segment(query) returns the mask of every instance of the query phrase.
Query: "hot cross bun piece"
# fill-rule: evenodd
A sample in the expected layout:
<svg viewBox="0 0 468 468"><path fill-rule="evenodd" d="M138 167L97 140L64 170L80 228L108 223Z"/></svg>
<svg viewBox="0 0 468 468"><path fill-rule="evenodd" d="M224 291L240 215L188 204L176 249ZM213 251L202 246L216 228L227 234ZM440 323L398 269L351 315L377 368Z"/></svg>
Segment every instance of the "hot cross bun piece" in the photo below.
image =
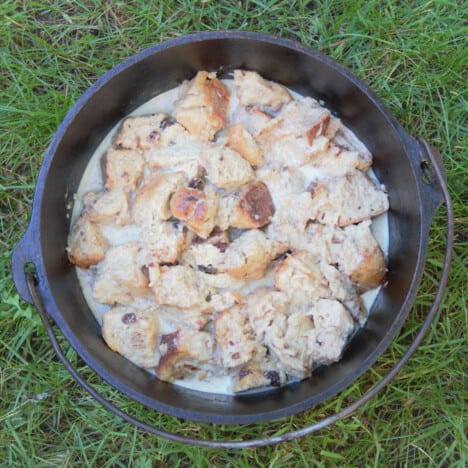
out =
<svg viewBox="0 0 468 468"><path fill-rule="evenodd" d="M108 224L125 225L131 222L129 194L121 189L114 190L92 191L85 194L82 199L84 205L83 212L91 222L102 224Z"/></svg>
<svg viewBox="0 0 468 468"><path fill-rule="evenodd" d="M263 166L265 162L261 149L250 132L241 124L234 124L229 129L227 136L227 145L242 156L251 166L259 167Z"/></svg>
<svg viewBox="0 0 468 468"><path fill-rule="evenodd" d="M175 221L163 221L142 229L140 239L138 243L138 250L139 262L143 265L153 266L155 264L173 264L177 263L179 256L183 250L186 242L187 236L186 230L182 223Z"/></svg>
<svg viewBox="0 0 468 468"><path fill-rule="evenodd" d="M235 189L244 184L254 179L254 172L250 164L238 153L231 148L219 145L211 145L205 147L201 154L201 161L206 173L207 179L218 188L228 190Z"/></svg>
<svg viewBox="0 0 468 468"><path fill-rule="evenodd" d="M181 87L178 101L175 104L173 115L189 132L197 136L203 141L209 141L213 140L217 132L227 126L228 120L227 113L229 104L230 92L228 88L217 78L215 74L204 71L196 73L195 78Z"/></svg>
<svg viewBox="0 0 468 468"><path fill-rule="evenodd" d="M70 262L81 268L85 269L100 262L105 256L105 252L107 247L107 243L98 225L90 221L88 216L82 214L76 221L73 226L69 235L67 251Z"/></svg>
<svg viewBox="0 0 468 468"><path fill-rule="evenodd" d="M189 228L203 238L207 238L214 229L219 197L215 190L208 186L203 190L187 187L182 187L178 189L172 197L170 203L170 209L173 216L183 222Z"/></svg>
<svg viewBox="0 0 468 468"><path fill-rule="evenodd" d="M389 207L387 194L365 174L357 170L348 173L343 177L337 177L315 183L310 189L312 197L313 203L311 218L323 224L330 224L337 225L341 227L359 223L363 221L379 215L387 211Z"/></svg>
<svg viewBox="0 0 468 468"><path fill-rule="evenodd" d="M105 154L103 158L103 162L105 177L105 186L107 190L120 189L127 191L134 191L137 187L143 175L144 163L144 158L141 152L137 150L121 150L110 148Z"/></svg>
<svg viewBox="0 0 468 468"><path fill-rule="evenodd" d="M219 313L214 320L214 324L215 338L220 352L221 362L223 366L227 369L238 367L243 365L255 358L266 356L266 348L259 343L249 322L245 304L240 305L236 305Z"/></svg>
<svg viewBox="0 0 468 468"><path fill-rule="evenodd" d="M167 174L157 173L150 179L136 192L132 207L132 214L133 222L140 226L149 226L168 219L171 217L170 200L174 193L185 183L186 179L184 174L180 172L174 172Z"/></svg>
<svg viewBox="0 0 468 468"><path fill-rule="evenodd" d="M277 83L264 79L257 72L242 70L235 70L233 76L238 97L242 105L246 107L255 107L264 111L277 111L285 104L292 101L292 97L285 87Z"/></svg>
<svg viewBox="0 0 468 468"><path fill-rule="evenodd" d="M129 117L123 120L119 129L113 140L114 144L120 149L141 150L148 150L166 146L172 141L182 135L187 133L186 129L181 125L172 117L166 114L159 113L157 114L142 116L135 116Z"/></svg>
<svg viewBox="0 0 468 468"><path fill-rule="evenodd" d="M148 295L148 279L142 270L142 266L138 262L138 245L135 243L127 243L115 246L112 246L107 250L104 259L98 264L93 293L96 301L106 304L115 304L130 305L134 301L135 297L142 297Z"/></svg>
<svg viewBox="0 0 468 468"><path fill-rule="evenodd" d="M160 266L156 265L149 268L150 287L158 304L176 307L181 309L208 306L208 299L210 295L210 289L196 273L194 269L188 266L183 265L167 266ZM183 294L179 293L183 290Z"/></svg>
<svg viewBox="0 0 468 468"><path fill-rule="evenodd" d="M268 188L266 184L260 181L255 182L242 185L237 191L230 195L234 199L228 204L229 208L229 212L227 215L227 221L230 227L245 229L255 229L260 228L268 224L272 219L275 213L275 206Z"/></svg>
<svg viewBox="0 0 468 468"><path fill-rule="evenodd" d="M158 363L160 357L157 348L159 330L158 307L139 308L130 306L114 306L103 315L102 326L102 336L109 347L113 350L124 356L138 366L146 368L154 368Z"/></svg>
<svg viewBox="0 0 468 468"><path fill-rule="evenodd" d="M214 365L214 341L212 335L203 331L195 331L179 328L174 332L162 335L159 344L159 351L161 358L156 369L157 376L162 380L172 382L177 379L183 379L199 373L204 370L209 372Z"/></svg>
<svg viewBox="0 0 468 468"><path fill-rule="evenodd" d="M340 268L350 279L360 292L366 291L377 287L384 282L386 271L385 256L380 246L375 239L371 231L371 223L369 219L358 224L353 224L341 229L335 229L329 246L332 262L338 264Z"/></svg>

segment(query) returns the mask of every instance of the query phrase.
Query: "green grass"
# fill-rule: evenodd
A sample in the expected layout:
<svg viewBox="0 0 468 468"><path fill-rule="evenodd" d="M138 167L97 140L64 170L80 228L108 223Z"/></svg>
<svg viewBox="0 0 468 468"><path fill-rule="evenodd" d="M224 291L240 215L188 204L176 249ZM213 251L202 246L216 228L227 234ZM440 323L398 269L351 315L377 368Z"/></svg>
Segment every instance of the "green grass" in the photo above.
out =
<svg viewBox="0 0 468 468"><path fill-rule="evenodd" d="M461 2L445 0L400 2L371 0L337 1L178 1L4 0L0 5L0 165L1 286L0 327L0 466L163 466L466 466L467 447L464 373L467 369L466 251L468 234L467 211L466 91L467 43L466 14ZM398 376L381 393L353 415L309 437L269 447L245 450L212 450L179 445L145 434L108 413L72 382L70 376L55 357L35 309L18 298L9 273L11 249L27 226L36 177L46 148L63 116L75 101L96 78L129 55L160 41L197 30L239 29L266 32L301 41L332 56L370 84L410 133L424 135L443 155L456 217L455 253L445 300L424 342ZM444 244L444 209L436 217L432 230L428 262L418 300L400 336L372 369L339 396L300 415L267 424L241 426L237 428L184 423L172 417L156 414L134 403L100 381L61 340L69 358L92 383L124 409L166 429L201 438L244 437L273 434L301 427L335 411L358 397L388 371L406 349L428 310L437 284Z"/></svg>

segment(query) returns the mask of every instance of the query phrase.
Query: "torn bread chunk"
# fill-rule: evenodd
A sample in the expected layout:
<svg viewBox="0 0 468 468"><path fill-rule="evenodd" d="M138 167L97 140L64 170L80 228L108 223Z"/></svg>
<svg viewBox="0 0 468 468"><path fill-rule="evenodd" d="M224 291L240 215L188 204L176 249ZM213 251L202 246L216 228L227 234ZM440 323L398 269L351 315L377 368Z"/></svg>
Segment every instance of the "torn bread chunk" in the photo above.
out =
<svg viewBox="0 0 468 468"><path fill-rule="evenodd" d="M132 216L134 223L140 226L150 226L168 219L171 215L169 203L171 197L177 189L185 183L185 177L183 173L178 172L163 174L157 174L137 191L132 206Z"/></svg>
<svg viewBox="0 0 468 468"><path fill-rule="evenodd" d="M180 173L184 174L186 180L189 181L201 177L203 169L197 158L191 158L188 153L184 152L183 156L179 159L177 154L180 149L174 148L167 148L167 151L164 151L164 157L160 158L162 152L159 153L157 163L150 163L151 170L147 172L151 174L155 171L159 171L164 174L171 173ZM152 152L152 157L157 153Z"/></svg>
<svg viewBox="0 0 468 468"><path fill-rule="evenodd" d="M240 392L255 388L267 386L271 384L272 379L268 377L261 367L255 363L249 364L242 367L234 374L231 387L233 392ZM280 382L279 375L277 372L278 378L274 377L273 381L276 382L276 381ZM274 385L277 386L282 385L279 382L279 385ZM274 376L273 372L270 376Z"/></svg>
<svg viewBox="0 0 468 468"><path fill-rule="evenodd" d="M229 88L225 85L212 73L202 71L197 73L194 79L182 86L179 98L175 104L173 115L189 132L197 136L203 141L212 141L216 133L227 125L227 113L229 104L230 94Z"/></svg>
<svg viewBox="0 0 468 468"><path fill-rule="evenodd" d="M231 389L235 392L245 391L247 390L264 386L269 386L278 387L285 384L288 379L286 374L280 363L276 360L266 355L263 360L259 361L254 360L244 365L237 371L233 374Z"/></svg>
<svg viewBox="0 0 468 468"><path fill-rule="evenodd" d="M209 333L201 331L193 331L181 328L175 332L168 334L162 335L159 346L161 358L156 369L157 378L169 382L190 377L194 375L212 371L215 363L213 362L214 342L213 338Z"/></svg>
<svg viewBox="0 0 468 468"><path fill-rule="evenodd" d="M311 190L313 205L310 218L324 224L333 224L342 227L361 222L381 214L388 210L389 205L386 193L382 190L368 177L360 171L351 171L343 177L334 178L324 181L317 182Z"/></svg>
<svg viewBox="0 0 468 468"><path fill-rule="evenodd" d="M308 222L309 214L312 207L312 199L309 193L303 192L301 193L291 193L286 196L280 198L277 203L275 213L271 220L271 223L267 230L268 236L273 239L288 243L290 247L297 248L298 240L304 233Z"/></svg>
<svg viewBox="0 0 468 468"><path fill-rule="evenodd" d="M131 222L131 219L129 205L129 194L119 189L114 190L96 192L92 191L87 193L83 196L84 212L90 221L97 223L113 223L119 225L125 225Z"/></svg>
<svg viewBox="0 0 468 468"><path fill-rule="evenodd" d="M283 368L290 377L302 379L310 375L314 367L321 364L329 364L339 359L345 344L354 329L354 323L349 312L339 301L330 299L321 299L305 305L302 309L291 313L291 307L286 307L288 303L283 293L272 291L266 292L260 290L252 293L247 298L249 318L260 341L267 346L271 354L276 357Z"/></svg>
<svg viewBox="0 0 468 468"><path fill-rule="evenodd" d="M240 304L232 307L218 314L214 321L214 335L219 350L221 362L225 369L231 369L243 365L251 360L255 357L262 357L266 355L266 348L259 343L251 326L248 317L245 304Z"/></svg>
<svg viewBox="0 0 468 468"><path fill-rule="evenodd" d="M219 145L211 145L205 147L201 154L201 162L205 169L208 180L218 187L224 189L229 190L234 189L250 181L254 178L254 173L250 164L238 153L230 148Z"/></svg>
<svg viewBox="0 0 468 468"><path fill-rule="evenodd" d="M228 222L229 226L242 229L253 229L262 227L269 223L275 213L275 206L267 186L262 181L246 184L240 187L239 190L226 196L233 198L228 216Z"/></svg>
<svg viewBox="0 0 468 468"><path fill-rule="evenodd" d="M188 227L198 234L201 238L207 238L213 230L215 226L216 215L218 208L218 195L212 187L207 186L203 191L194 188L182 187L175 193L171 199L170 206L171 212L173 216L181 221Z"/></svg>
<svg viewBox="0 0 468 468"><path fill-rule="evenodd" d="M221 273L207 273L201 270L196 274L211 288L224 289L236 291L240 291L247 286L249 280L234 277L227 273L219 272Z"/></svg>
<svg viewBox="0 0 468 468"><path fill-rule="evenodd" d="M383 252L373 235L370 228L372 222L368 221L364 221L355 225L353 224L341 229L335 229L329 244L330 255L333 263L337 263L342 271L348 276L361 293L377 287L383 283L385 279L386 270L385 259Z"/></svg>
<svg viewBox="0 0 468 468"><path fill-rule="evenodd" d="M242 302L244 297L242 293L231 290L224 290L217 293L212 294L210 302L210 306L213 307L214 311L219 312L223 311L236 305Z"/></svg>
<svg viewBox="0 0 468 468"><path fill-rule="evenodd" d="M176 264L179 255L185 246L186 234L185 229L181 223L176 221L168 222L163 221L152 225L143 229L140 234L139 247L138 255L140 264L150 266L156 263L161 264Z"/></svg>
<svg viewBox="0 0 468 468"><path fill-rule="evenodd" d="M286 294L293 303L307 303L312 302L321 298L326 298L330 297L331 293L328 282L323 272L324 263L321 258L304 251L297 251L287 256L278 266L275 273L275 287Z"/></svg>
<svg viewBox="0 0 468 468"><path fill-rule="evenodd" d="M148 285L148 277L143 273L142 266L137 263L138 247L137 243L128 243L110 247L107 251L105 257L98 266L96 279L93 291L94 299L105 304L118 304L127 305L131 304L135 297L141 297L149 294Z"/></svg>
<svg viewBox="0 0 468 468"><path fill-rule="evenodd" d="M330 299L322 299L313 304L309 312L314 325L313 329L308 332L308 347L311 357L315 364L327 365L340 359L346 344L350 336L354 330L354 323L348 311L339 301Z"/></svg>
<svg viewBox="0 0 468 468"><path fill-rule="evenodd" d="M181 308L182 309L200 307L206 307L211 294L210 289L191 267L183 265L167 266L160 266L156 265L148 268L150 277L150 287L158 304Z"/></svg>
<svg viewBox="0 0 468 468"><path fill-rule="evenodd" d="M340 271L344 273L352 282L358 292L363 292L377 287L384 282L386 272L385 257L371 230L371 221L367 220L355 225L350 225L343 228L332 225L325 225L314 222L308 224L305 235L296 244L297 249L304 250L321 257L324 261L332 265L337 265Z"/></svg>
<svg viewBox="0 0 468 468"><path fill-rule="evenodd" d="M211 243L207 242L202 242L193 244L185 251L182 257L184 263L191 265L194 268L208 274L217 274L222 263L223 263L225 250L223 251Z"/></svg>
<svg viewBox="0 0 468 468"><path fill-rule="evenodd" d="M330 112L318 104L314 99L307 97L292 101L284 106L281 111L256 137L267 163L278 165L302 165L307 163L316 152L328 149L329 141L326 132L330 119Z"/></svg>
<svg viewBox="0 0 468 468"><path fill-rule="evenodd" d="M137 187L142 177L144 166L144 159L142 154L137 150L117 150L109 147L103 158L103 162L105 179L105 188L109 190L117 189L121 189L125 191L134 191Z"/></svg>
<svg viewBox="0 0 468 468"><path fill-rule="evenodd" d="M159 328L158 311L157 307L140 309L135 307L127 306L115 306L104 314L102 320L102 335L106 343L112 350L117 352L138 366L146 368L153 368L159 363L159 355L157 347Z"/></svg>
<svg viewBox="0 0 468 468"><path fill-rule="evenodd" d="M310 157L310 162L301 167L307 171L309 167L318 169L323 175L334 177L344 176L349 172L355 169L365 171L369 169L372 163L372 158L369 153L363 153L353 150L349 150L331 143L324 151L319 151Z"/></svg>
<svg viewBox="0 0 468 468"><path fill-rule="evenodd" d="M307 185L305 175L295 167L285 166L280 169L276 168L266 167L260 168L257 172L257 177L266 184L273 199L275 208L275 212L266 231L269 238L286 242L295 247L300 238L303 236L304 230L309 220L309 215L312 204L312 197L305 189Z"/></svg>
<svg viewBox="0 0 468 468"><path fill-rule="evenodd" d="M338 147L344 150L358 153L360 161L372 162L372 155L363 143L357 137L350 129L341 124L333 136L330 136L332 143ZM359 169L363 170L366 168L360 167Z"/></svg>
<svg viewBox="0 0 468 468"><path fill-rule="evenodd" d="M170 116L162 113L145 116L132 116L124 119L117 133L114 138L114 143L118 148L138 150L146 150L166 145L180 134L186 133L186 130Z"/></svg>
<svg viewBox="0 0 468 468"><path fill-rule="evenodd" d="M234 84L239 100L243 106L254 106L262 110L274 112L278 111L283 105L291 101L292 97L285 87L277 83L265 79L255 72L243 70L234 70Z"/></svg>
<svg viewBox="0 0 468 468"><path fill-rule="evenodd" d="M247 306L246 310L248 314L250 322L257 338L263 344L268 327L279 317L278 320L282 320L280 316L287 313L289 306L289 297L283 292L268 288L261 287L256 289L246 296L246 302Z"/></svg>
<svg viewBox="0 0 468 468"><path fill-rule="evenodd" d="M187 132L178 135L166 145L153 149L145 151L144 156L148 167L152 170L168 172L183 172L188 180L201 175L201 165L199 161L200 155L203 145Z"/></svg>
<svg viewBox="0 0 468 468"><path fill-rule="evenodd" d="M219 266L220 272L225 272L237 279L259 279L263 276L268 265L277 252L275 243L267 239L264 233L256 228L245 232L230 244L224 255L223 261Z"/></svg>
<svg viewBox="0 0 468 468"><path fill-rule="evenodd" d="M328 139L327 131L330 125L331 119L331 113L325 108L321 107L317 101L310 97L305 97L291 102L283 108L279 116L279 125L274 132L279 136L283 132L291 134L297 137L305 137L309 145L313 145L314 141L320 137L325 137Z"/></svg>
<svg viewBox="0 0 468 468"><path fill-rule="evenodd" d="M257 134L258 136L263 129L269 125L273 118L270 114L264 112L257 108L253 107L249 107L237 106L234 112L234 121L241 121L243 126L253 137L256 143ZM260 148L260 150L263 157L263 153Z"/></svg>
<svg viewBox="0 0 468 468"><path fill-rule="evenodd" d="M227 136L227 145L242 156L251 166L259 167L263 166L265 162L263 155L260 148L253 137L242 124L234 124L229 129Z"/></svg>
<svg viewBox="0 0 468 468"><path fill-rule="evenodd" d="M159 314L164 323L171 329L183 328L195 331L200 330L213 320L213 314L215 310L212 304L205 303L203 306L197 306L180 309L179 307L165 306L161 306Z"/></svg>
<svg viewBox="0 0 468 468"><path fill-rule="evenodd" d="M293 304L306 304L322 299L336 298L346 306L354 318L362 325L367 317L367 313L360 297L353 287L348 277L334 266L328 264L322 256L305 251L299 250L287 256L278 266L275 272L275 287L286 294Z"/></svg>
<svg viewBox="0 0 468 468"><path fill-rule="evenodd" d="M335 298L341 302L349 311L355 320L362 326L366 322L368 312L364 306L362 299L353 286L350 279L334 265L330 265L323 261L321 265L321 270L325 279L327 280L330 292L329 296L323 298Z"/></svg>
<svg viewBox="0 0 468 468"><path fill-rule="evenodd" d="M271 354L278 360L288 376L303 379L311 374L313 362L307 348L307 332L314 326L310 318L304 315L299 323L296 317L289 316L288 309L288 298L284 293L271 290L258 289L247 296L246 300L249 319L259 341L268 348Z"/></svg>
<svg viewBox="0 0 468 468"><path fill-rule="evenodd" d="M107 243L98 225L90 221L88 215L82 214L78 218L74 223L68 236L67 249L69 261L73 264L81 268L85 269L100 262L104 258L107 245Z"/></svg>

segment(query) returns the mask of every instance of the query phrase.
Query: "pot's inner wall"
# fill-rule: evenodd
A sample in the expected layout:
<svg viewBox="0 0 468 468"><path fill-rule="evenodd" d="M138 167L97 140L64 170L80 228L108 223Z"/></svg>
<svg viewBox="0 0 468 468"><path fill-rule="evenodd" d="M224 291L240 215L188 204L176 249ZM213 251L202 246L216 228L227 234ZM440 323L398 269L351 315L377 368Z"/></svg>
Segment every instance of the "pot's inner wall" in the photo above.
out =
<svg viewBox="0 0 468 468"><path fill-rule="evenodd" d="M189 419L217 422L249 422L281 416L302 410L327 398L348 385L371 365L390 342L405 318L406 312L402 307L410 288L416 266L420 240L419 194L407 153L396 132L383 113L355 83L349 73L315 53L268 41L237 38L187 42L168 49L144 51L93 93L64 131L43 184L41 212L41 242L45 272L49 284L43 285L43 295L50 295L47 306L62 325L62 331L82 357L103 377L129 396L152 407ZM264 391L236 397L206 394L175 387L159 381L108 349L101 338L99 328L82 295L73 267L68 263L65 251L70 209L66 207L77 188L87 163L100 141L118 120L154 96L192 77L199 69L218 70L224 76L235 68L254 69L267 78L280 82L302 94L321 98L359 137L374 154L374 171L388 189L390 202L389 223L390 232L388 285L377 298L367 324L353 339L340 362L317 370L315 377L302 382L269 392L267 399Z"/></svg>

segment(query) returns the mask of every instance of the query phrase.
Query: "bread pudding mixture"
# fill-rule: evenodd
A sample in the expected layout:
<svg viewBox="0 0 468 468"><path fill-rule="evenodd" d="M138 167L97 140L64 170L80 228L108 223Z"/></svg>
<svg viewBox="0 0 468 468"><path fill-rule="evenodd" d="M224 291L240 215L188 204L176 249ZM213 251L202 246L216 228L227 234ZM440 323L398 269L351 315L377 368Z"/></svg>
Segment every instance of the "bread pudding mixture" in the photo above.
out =
<svg viewBox="0 0 468 468"><path fill-rule="evenodd" d="M109 347L141 367L155 373L159 379L213 392L229 393L265 386L280 386L290 381L310 377L315 367L339 360L353 331L364 324L376 290L385 280L385 214L388 208L387 194L371 174L372 156L356 136L315 99L294 95L289 90L250 71L235 70L232 80L219 80L214 73L201 71L190 81L148 103L123 120L97 149L77 193L68 245L69 260L75 264L85 296L102 327L102 336ZM379 245L374 235L378 224L382 225Z"/></svg>

